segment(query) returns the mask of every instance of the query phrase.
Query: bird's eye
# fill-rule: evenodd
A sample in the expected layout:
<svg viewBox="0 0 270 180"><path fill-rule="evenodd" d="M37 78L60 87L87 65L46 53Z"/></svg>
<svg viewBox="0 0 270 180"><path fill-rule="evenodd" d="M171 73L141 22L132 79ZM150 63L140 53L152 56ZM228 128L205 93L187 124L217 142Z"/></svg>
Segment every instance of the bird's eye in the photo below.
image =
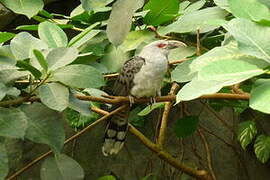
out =
<svg viewBox="0 0 270 180"><path fill-rule="evenodd" d="M161 43L157 45L159 48L165 48L167 45L168 44L162 43Z"/></svg>

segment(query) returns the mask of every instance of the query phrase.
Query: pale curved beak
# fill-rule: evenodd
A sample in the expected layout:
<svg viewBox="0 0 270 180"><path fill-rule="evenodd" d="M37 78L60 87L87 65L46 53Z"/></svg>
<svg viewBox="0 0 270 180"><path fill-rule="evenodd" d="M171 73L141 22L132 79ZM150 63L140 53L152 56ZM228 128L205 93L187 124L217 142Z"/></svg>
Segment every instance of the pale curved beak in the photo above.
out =
<svg viewBox="0 0 270 180"><path fill-rule="evenodd" d="M180 47L186 47L188 46L184 43L180 41L174 40L168 40L168 44L169 42L168 47L170 49L174 49Z"/></svg>

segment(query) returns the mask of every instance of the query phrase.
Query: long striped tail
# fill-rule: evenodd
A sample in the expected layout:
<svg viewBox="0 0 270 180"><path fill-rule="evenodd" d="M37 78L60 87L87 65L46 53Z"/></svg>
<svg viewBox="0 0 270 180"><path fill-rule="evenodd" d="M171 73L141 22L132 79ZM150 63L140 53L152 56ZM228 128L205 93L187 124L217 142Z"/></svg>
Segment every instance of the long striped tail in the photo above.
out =
<svg viewBox="0 0 270 180"><path fill-rule="evenodd" d="M124 142L126 138L128 127L128 118L130 110L130 107L127 107L127 108L123 110L112 116L112 117L109 121L105 132L104 143L102 149L103 154L106 156L116 154L121 150L124 144Z"/></svg>

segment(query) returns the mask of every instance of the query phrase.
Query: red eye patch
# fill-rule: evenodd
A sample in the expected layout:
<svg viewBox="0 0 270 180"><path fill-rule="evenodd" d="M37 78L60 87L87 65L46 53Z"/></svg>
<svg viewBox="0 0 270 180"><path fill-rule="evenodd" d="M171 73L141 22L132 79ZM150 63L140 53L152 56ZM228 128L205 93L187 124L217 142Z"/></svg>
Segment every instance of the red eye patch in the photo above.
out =
<svg viewBox="0 0 270 180"><path fill-rule="evenodd" d="M161 43L157 45L159 48L163 48L167 45L165 44Z"/></svg>

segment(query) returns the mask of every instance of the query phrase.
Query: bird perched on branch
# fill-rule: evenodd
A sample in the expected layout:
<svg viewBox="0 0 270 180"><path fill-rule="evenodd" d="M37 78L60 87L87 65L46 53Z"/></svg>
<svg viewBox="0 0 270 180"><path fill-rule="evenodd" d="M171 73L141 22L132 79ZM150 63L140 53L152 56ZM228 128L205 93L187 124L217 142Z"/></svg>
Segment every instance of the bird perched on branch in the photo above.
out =
<svg viewBox="0 0 270 180"><path fill-rule="evenodd" d="M182 46L187 46L182 42L174 40L157 40L145 46L141 51L138 56L135 56L130 59L126 61L121 69L120 74L114 85L113 91L113 95L120 96L130 96L131 105L133 97L139 98L144 97L153 97L161 95L161 87L164 75L167 71L168 65L168 55L170 50ZM131 106L126 108L126 109L112 116L108 123L105 134L104 143L102 149L103 154L106 156L116 154L120 151L123 146L128 128L128 118ZM117 108L116 105L113 109Z"/></svg>

